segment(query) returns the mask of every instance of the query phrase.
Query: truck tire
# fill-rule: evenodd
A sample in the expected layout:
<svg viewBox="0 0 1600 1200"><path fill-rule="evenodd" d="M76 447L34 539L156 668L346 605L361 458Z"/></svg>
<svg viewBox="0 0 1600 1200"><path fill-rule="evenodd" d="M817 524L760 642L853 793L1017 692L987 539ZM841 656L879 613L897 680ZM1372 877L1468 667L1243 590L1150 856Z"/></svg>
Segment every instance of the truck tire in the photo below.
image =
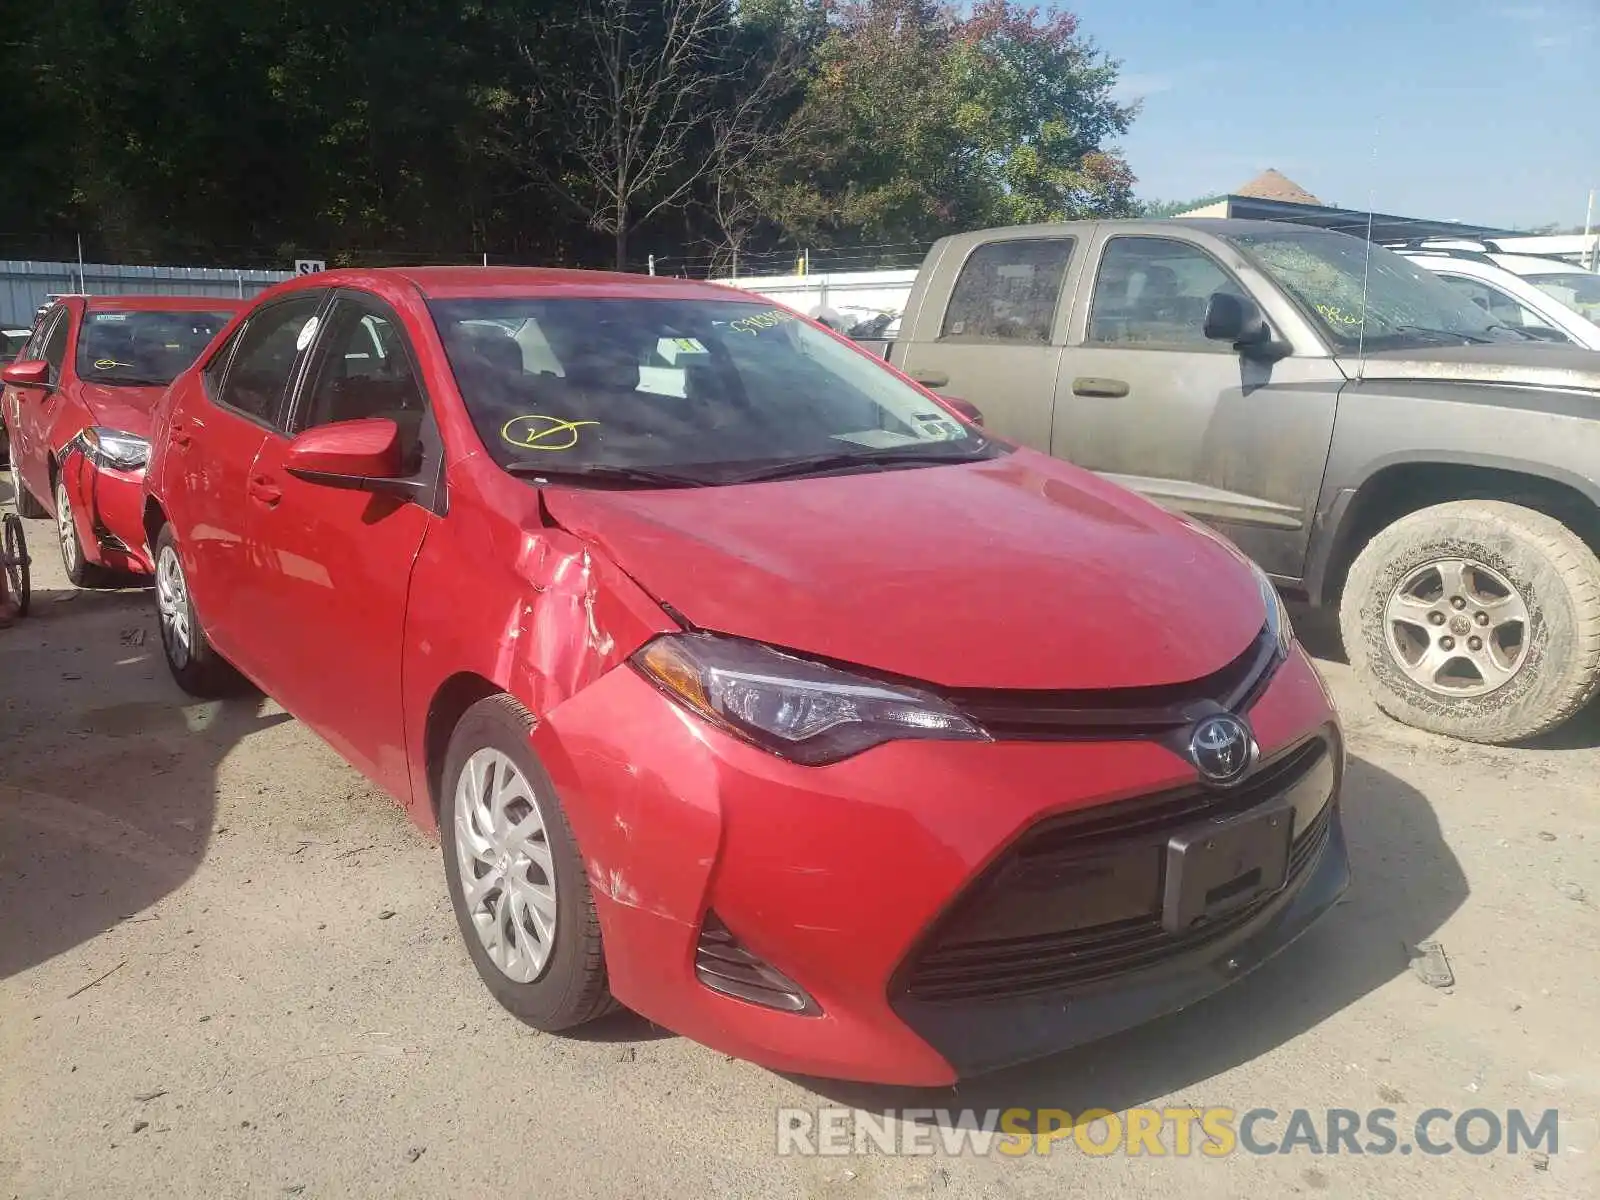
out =
<svg viewBox="0 0 1600 1200"><path fill-rule="evenodd" d="M1408 515L1380 531L1362 550L1349 571L1340 607L1341 633L1350 662L1383 712L1406 724L1468 741L1507 745L1549 732L1584 707L1600 687L1600 561L1577 535L1553 517L1509 502L1471 500L1436 505Z"/></svg>

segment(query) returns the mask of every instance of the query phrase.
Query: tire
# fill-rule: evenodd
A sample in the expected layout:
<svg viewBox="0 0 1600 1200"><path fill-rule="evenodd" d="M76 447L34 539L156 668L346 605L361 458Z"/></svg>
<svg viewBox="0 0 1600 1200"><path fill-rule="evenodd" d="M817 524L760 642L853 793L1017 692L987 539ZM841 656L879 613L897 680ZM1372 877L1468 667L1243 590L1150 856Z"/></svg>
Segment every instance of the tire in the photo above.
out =
<svg viewBox="0 0 1600 1200"><path fill-rule="evenodd" d="M72 584L81 588L92 588L116 586L122 581L116 572L87 561L77 528L64 475L57 480L55 494L57 540L65 573Z"/></svg>
<svg viewBox="0 0 1600 1200"><path fill-rule="evenodd" d="M1503 501L1472 500L1442 504L1407 515L1378 533L1359 554L1349 572L1340 607L1341 634L1352 665L1382 710L1405 724L1468 741L1508 745L1554 730L1586 705L1600 687L1600 561L1576 534L1551 516ZM1437 655L1459 651L1461 633L1481 644L1479 620L1491 628L1520 602L1526 618L1506 621L1507 631L1522 626L1512 653L1497 653L1477 684L1468 679L1462 690L1423 686L1435 657L1405 668L1418 643L1438 646ZM1434 563L1442 563L1460 580L1456 562L1467 564L1468 587L1445 591L1445 576L1439 573L1440 601L1428 601ZM1402 598L1434 606L1413 628ZM1449 598L1452 593L1466 597L1460 612ZM1446 679L1462 660L1453 658L1443 671ZM1497 597L1503 587L1515 593L1510 603ZM1478 597L1491 597L1480 610ZM1417 591L1409 581L1424 580Z"/></svg>
<svg viewBox="0 0 1600 1200"><path fill-rule="evenodd" d="M160 530L155 543L156 589L160 634L165 659L174 680L183 691L198 698L207 699L226 697L246 690L248 685L235 668L218 654L204 634L183 569L175 535L170 524Z"/></svg>
<svg viewBox="0 0 1600 1200"><path fill-rule="evenodd" d="M16 458L12 456L9 467L11 484L13 493L13 501L19 515L27 519L39 519L47 517L49 513L43 505L33 497L24 484Z"/></svg>
<svg viewBox="0 0 1600 1200"><path fill-rule="evenodd" d="M533 718L514 698L502 693L479 702L466 712L451 736L442 777L440 828L446 880L461 935L481 979L500 1004L523 1022L549 1033L583 1024L612 1010L598 919L581 857L553 785L528 743ZM512 863L510 874L501 877L488 861L503 854L484 834L484 814L474 802L480 784L502 782L511 778L517 798L506 804L509 823L539 821L543 829L517 843L531 852L499 861ZM474 901L469 901L463 880L479 881L492 877L520 881L522 890L511 911L520 928L515 930L504 920L508 889L493 884ZM553 895L553 933L540 937L533 893ZM525 787L516 785L508 766L518 772Z"/></svg>
<svg viewBox="0 0 1600 1200"><path fill-rule="evenodd" d="M22 522L15 513L6 513L0 521L0 568L5 574L5 592L18 617L27 616L31 604L31 575L30 560ZM5 615L0 610L0 620Z"/></svg>

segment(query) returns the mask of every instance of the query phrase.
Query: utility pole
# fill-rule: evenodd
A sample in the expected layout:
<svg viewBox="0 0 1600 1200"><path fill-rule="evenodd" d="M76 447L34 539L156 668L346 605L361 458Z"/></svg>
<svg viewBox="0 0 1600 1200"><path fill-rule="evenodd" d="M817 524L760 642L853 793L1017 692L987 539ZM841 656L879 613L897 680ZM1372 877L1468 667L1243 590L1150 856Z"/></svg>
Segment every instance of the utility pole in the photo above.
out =
<svg viewBox="0 0 1600 1200"><path fill-rule="evenodd" d="M1596 194L1595 188L1589 190L1584 229L1584 251L1587 267L1591 272L1600 269L1600 239L1592 240L1593 218Z"/></svg>

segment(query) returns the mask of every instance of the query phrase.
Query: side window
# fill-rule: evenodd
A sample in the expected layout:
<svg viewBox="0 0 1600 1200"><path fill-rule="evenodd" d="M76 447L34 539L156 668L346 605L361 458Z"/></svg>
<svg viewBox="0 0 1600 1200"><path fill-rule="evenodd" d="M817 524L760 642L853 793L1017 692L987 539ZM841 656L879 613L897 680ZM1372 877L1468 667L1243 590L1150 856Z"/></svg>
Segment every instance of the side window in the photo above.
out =
<svg viewBox="0 0 1600 1200"><path fill-rule="evenodd" d="M50 383L60 382L71 321L69 312L63 309L47 333L37 355L49 363L50 368L48 378Z"/></svg>
<svg viewBox="0 0 1600 1200"><path fill-rule="evenodd" d="M336 422L384 416L397 422L407 449L414 449L427 405L399 319L381 303L341 294L330 312L311 386L304 392L296 431Z"/></svg>
<svg viewBox="0 0 1600 1200"><path fill-rule="evenodd" d="M1074 246L1074 238L1004 240L986 243L972 252L963 265L944 316L940 338L1013 343L1048 343L1058 299Z"/></svg>
<svg viewBox="0 0 1600 1200"><path fill-rule="evenodd" d="M217 399L228 407L272 425L278 421L281 401L300 354L309 346L316 333L316 315L323 302L324 293L315 293L279 302L253 315L242 330Z"/></svg>
<svg viewBox="0 0 1600 1200"><path fill-rule="evenodd" d="M201 375L208 394L214 399L220 398L226 370L240 341L246 326L239 326L213 355L207 364L202 368Z"/></svg>
<svg viewBox="0 0 1600 1200"><path fill-rule="evenodd" d="M37 320L32 331L19 356L22 361L37 361L43 357L44 346L53 329L56 318L63 313L59 307L53 307Z"/></svg>
<svg viewBox="0 0 1600 1200"><path fill-rule="evenodd" d="M1197 246L1166 237L1116 237L1108 242L1100 264L1093 294L1087 340L1088 344L1213 350L1219 347L1204 336L1205 316L1210 296L1220 291L1243 296L1241 286L1213 259Z"/></svg>

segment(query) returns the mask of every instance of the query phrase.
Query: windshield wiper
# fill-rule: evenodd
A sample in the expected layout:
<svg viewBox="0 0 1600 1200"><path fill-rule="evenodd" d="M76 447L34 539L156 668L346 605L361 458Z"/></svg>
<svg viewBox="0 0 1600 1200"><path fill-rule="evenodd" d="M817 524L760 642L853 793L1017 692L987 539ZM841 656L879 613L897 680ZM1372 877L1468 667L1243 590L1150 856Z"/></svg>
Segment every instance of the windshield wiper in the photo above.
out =
<svg viewBox="0 0 1600 1200"><path fill-rule="evenodd" d="M954 453L929 450L900 448L850 453L834 453L793 460L729 478L729 483L748 483L792 478L860 467L889 466L901 464L922 465L947 465L975 461L986 457L987 441L972 449Z"/></svg>
<svg viewBox="0 0 1600 1200"><path fill-rule="evenodd" d="M1396 332L1412 333L1445 338L1455 341L1461 341L1470 344L1492 344L1493 339L1478 336L1458 331L1444 330L1412 325L1395 325L1390 328Z"/></svg>
<svg viewBox="0 0 1600 1200"><path fill-rule="evenodd" d="M533 463L515 462L505 465L504 469L514 476L533 479L537 482L593 484L617 484L650 487L697 487L712 486L706 479L641 468L607 465L556 467L552 468Z"/></svg>

